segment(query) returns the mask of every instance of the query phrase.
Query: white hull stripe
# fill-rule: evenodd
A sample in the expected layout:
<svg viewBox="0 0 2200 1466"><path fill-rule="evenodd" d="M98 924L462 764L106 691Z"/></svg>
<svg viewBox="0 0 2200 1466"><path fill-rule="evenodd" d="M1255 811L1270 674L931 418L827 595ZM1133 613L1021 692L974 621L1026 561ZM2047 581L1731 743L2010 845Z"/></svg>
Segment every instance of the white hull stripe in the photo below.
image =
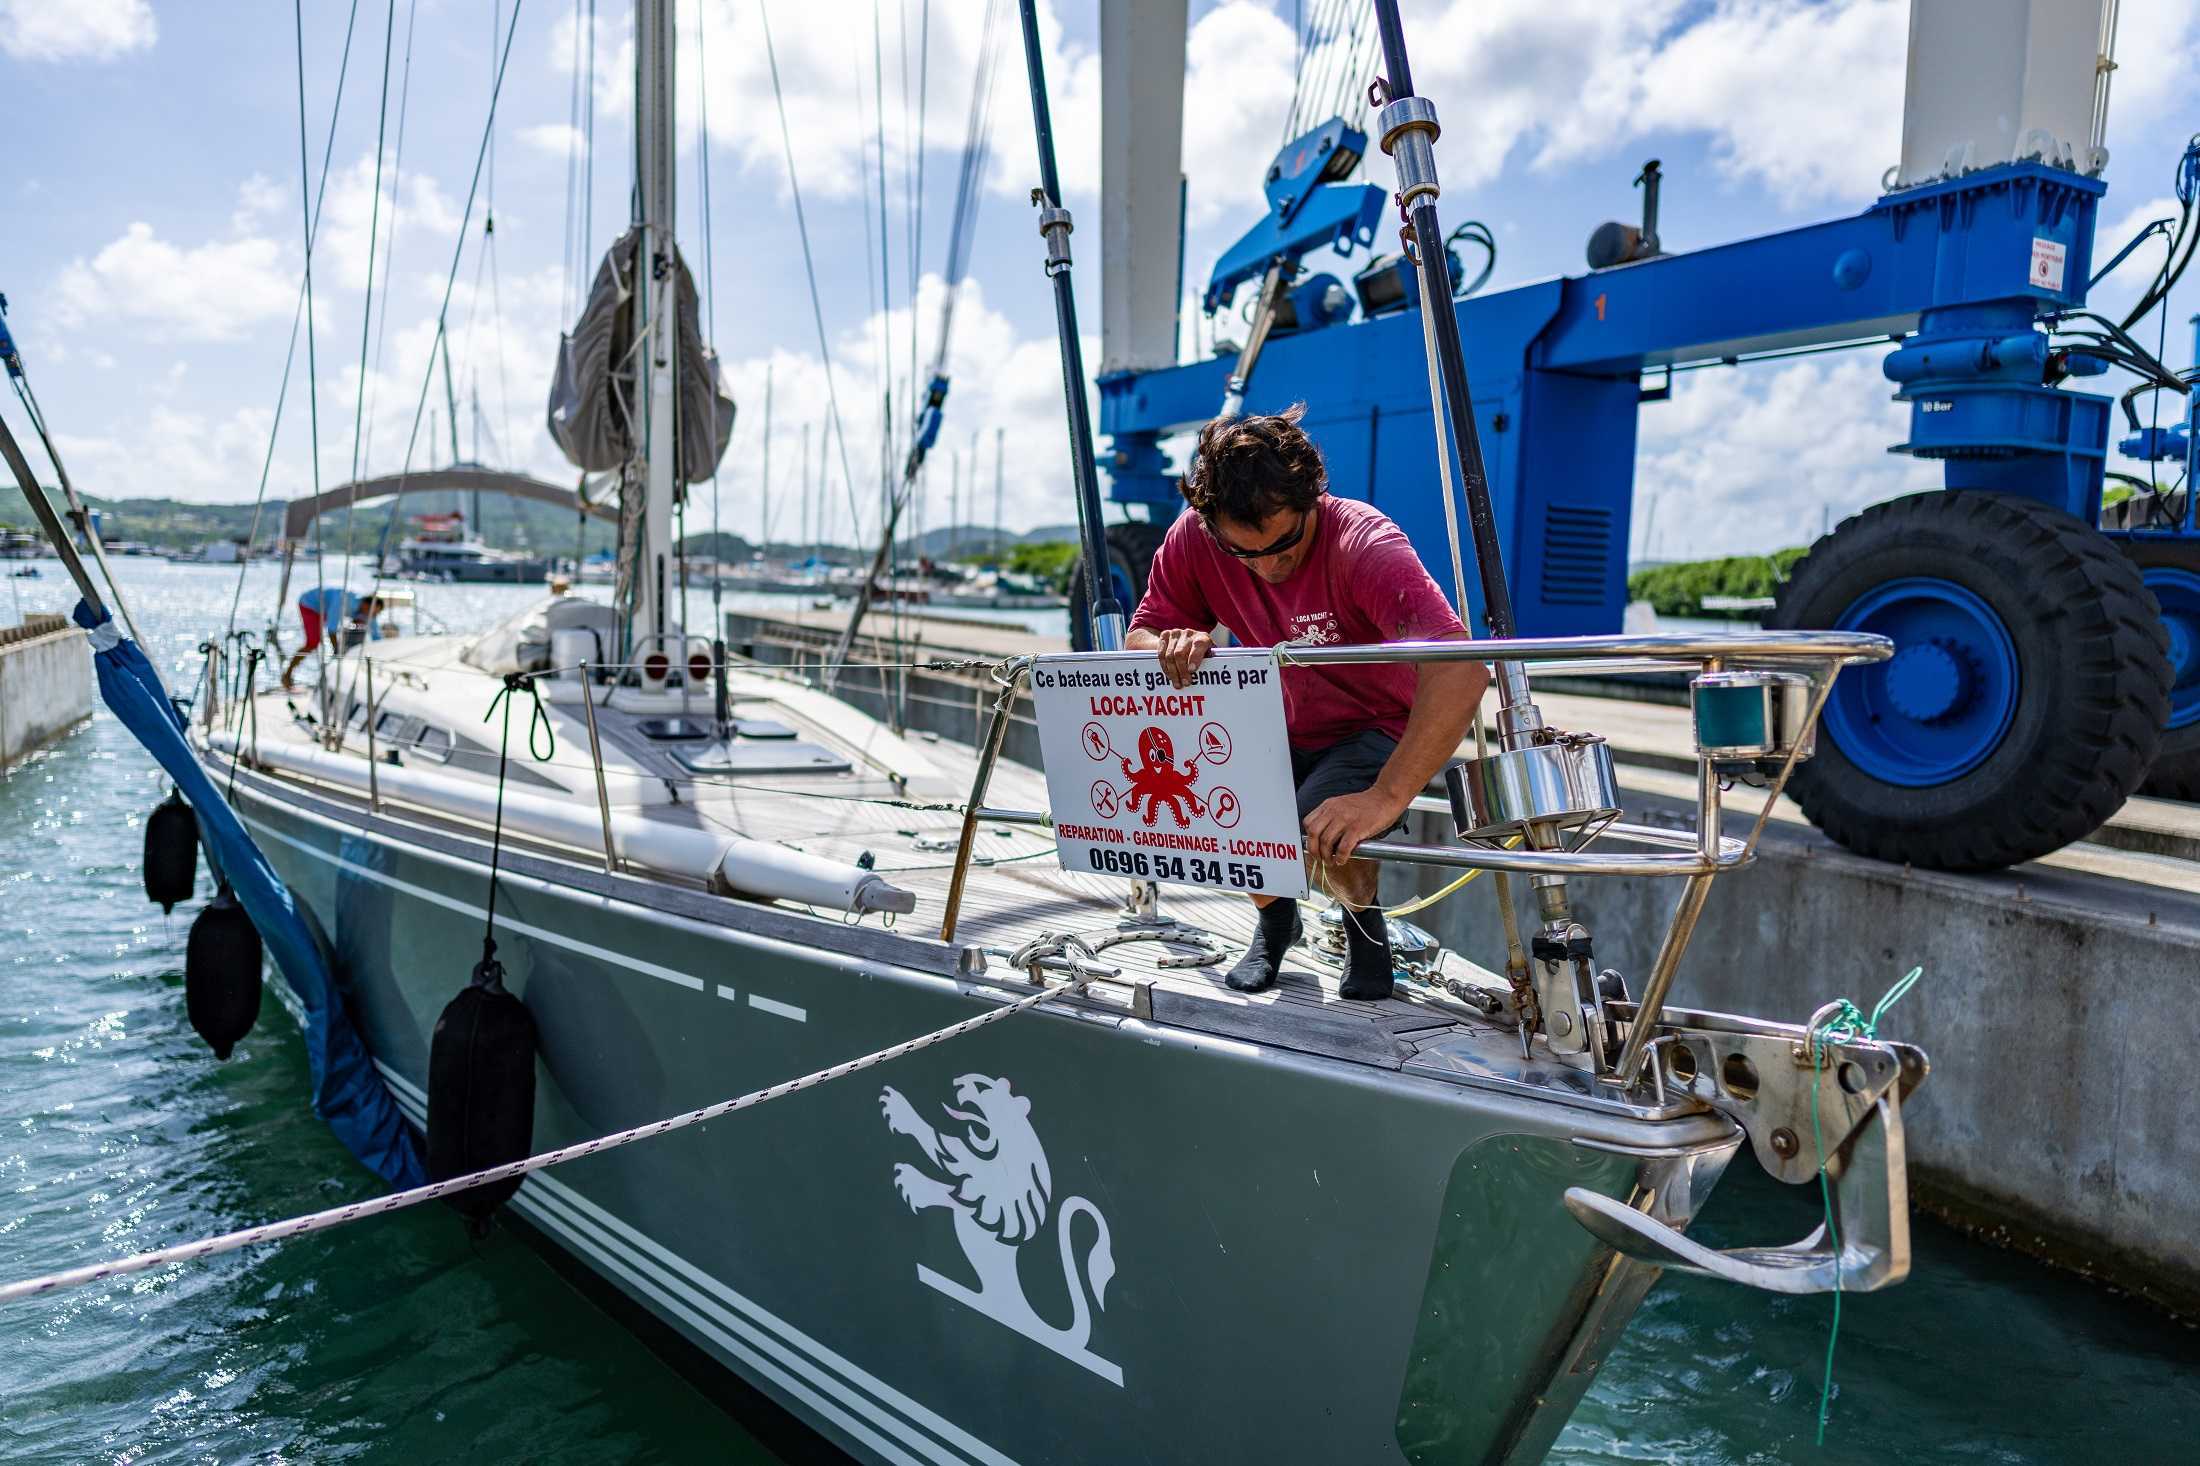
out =
<svg viewBox="0 0 2200 1466"><path fill-rule="evenodd" d="M699 992L709 991L705 981L663 965L574 938L500 914L498 927L557 948ZM486 922L487 912L478 905L408 882L339 855L333 854L272 828L258 820L250 820L259 833L356 876L384 885L414 898ZM749 995L749 1004L760 1011L805 1022L805 1009ZM722 990L721 995L731 997L731 990Z"/></svg>
<svg viewBox="0 0 2200 1466"><path fill-rule="evenodd" d="M991 1466L1016 1466L1014 1460L867 1372L556 1179L537 1173L527 1178L513 1204L568 1246L647 1294L727 1352L892 1460L914 1461L899 1449L878 1439L778 1367L804 1378L944 1466L973 1459ZM425 1129L425 1094L390 1066L375 1060L407 1117ZM904 1422L903 1415L968 1454L941 1454L942 1447Z"/></svg>
<svg viewBox="0 0 2200 1466"><path fill-rule="evenodd" d="M596 1266L624 1280L629 1288L649 1297L662 1310L676 1316L726 1354L744 1364L754 1377L771 1383L888 1461L918 1466L921 1458L886 1438L805 1382L805 1377L922 1453L921 1459L943 1466L967 1466L968 1458L949 1451L899 1419L885 1414L852 1390L813 1371L753 1329L714 1309L706 1316L707 1301L672 1280L597 1243L593 1229L561 1209L546 1191L529 1198L524 1190L514 1205L570 1248L593 1259Z"/></svg>

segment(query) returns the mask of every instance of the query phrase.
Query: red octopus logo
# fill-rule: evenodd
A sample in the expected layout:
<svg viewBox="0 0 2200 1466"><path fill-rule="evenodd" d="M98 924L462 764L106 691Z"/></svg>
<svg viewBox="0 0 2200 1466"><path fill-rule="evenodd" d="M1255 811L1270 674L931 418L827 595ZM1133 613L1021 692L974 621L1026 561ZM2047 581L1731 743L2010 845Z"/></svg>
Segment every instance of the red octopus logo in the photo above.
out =
<svg viewBox="0 0 2200 1466"><path fill-rule="evenodd" d="M1161 728L1149 726L1139 735L1138 750L1142 764L1135 769L1127 758L1118 760L1130 784L1123 797L1124 809L1135 814L1143 802L1143 823L1149 827L1155 825L1162 806L1166 804L1178 828L1188 828L1191 815L1205 815L1205 804L1192 789L1198 774L1198 757L1187 760L1181 769L1175 765L1173 743Z"/></svg>

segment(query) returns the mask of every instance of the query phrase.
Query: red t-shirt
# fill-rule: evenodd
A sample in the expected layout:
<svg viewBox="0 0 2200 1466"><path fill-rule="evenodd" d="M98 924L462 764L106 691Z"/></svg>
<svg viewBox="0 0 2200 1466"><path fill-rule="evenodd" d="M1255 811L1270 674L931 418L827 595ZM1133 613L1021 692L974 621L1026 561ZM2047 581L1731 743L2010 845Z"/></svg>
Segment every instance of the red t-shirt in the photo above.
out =
<svg viewBox="0 0 2200 1466"><path fill-rule="evenodd" d="M1186 509L1172 525L1152 561L1146 591L1131 622L1132 629L1228 629L1240 645L1269 646L1295 641L1317 644L1365 644L1457 636L1465 628L1397 525L1370 504L1323 495L1311 552L1289 580L1273 586L1218 546L1195 512ZM1418 667L1404 663L1285 668L1283 688L1288 735L1294 747L1323 749L1374 725L1396 739L1404 731L1417 685Z"/></svg>

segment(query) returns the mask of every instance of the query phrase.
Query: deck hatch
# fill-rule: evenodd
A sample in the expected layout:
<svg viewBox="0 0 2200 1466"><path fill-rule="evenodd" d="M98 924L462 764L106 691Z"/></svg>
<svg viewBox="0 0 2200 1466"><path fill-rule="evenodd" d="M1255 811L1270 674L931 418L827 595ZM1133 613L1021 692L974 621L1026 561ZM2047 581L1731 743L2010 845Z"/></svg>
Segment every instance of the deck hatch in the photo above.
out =
<svg viewBox="0 0 2200 1466"><path fill-rule="evenodd" d="M683 747L673 751L674 760L689 771L700 774L727 774L839 773L852 771L851 761L819 745L803 741L773 740L755 744L716 743L698 747Z"/></svg>

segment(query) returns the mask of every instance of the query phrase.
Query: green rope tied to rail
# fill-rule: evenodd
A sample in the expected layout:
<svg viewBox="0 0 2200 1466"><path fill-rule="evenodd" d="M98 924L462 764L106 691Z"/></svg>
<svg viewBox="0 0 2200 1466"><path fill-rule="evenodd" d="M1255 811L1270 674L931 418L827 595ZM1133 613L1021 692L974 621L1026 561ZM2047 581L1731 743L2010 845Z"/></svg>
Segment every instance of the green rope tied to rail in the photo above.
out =
<svg viewBox="0 0 2200 1466"><path fill-rule="evenodd" d="M1830 1012L1813 1023L1809 1031L1813 1073L1811 1114L1826 1227L1834 1258L1834 1308L1826 1351L1816 1429L1816 1444L1822 1448L1830 1403L1833 1363L1840 1325L1842 1293L1840 1267L1842 1245L1825 1167L1827 1159L1819 1112L1819 1085L1828 1044L1839 1039L1874 1039L1883 1016L1919 981L1923 970L1919 965L1888 989L1868 1015L1846 998L1837 999Z"/></svg>

